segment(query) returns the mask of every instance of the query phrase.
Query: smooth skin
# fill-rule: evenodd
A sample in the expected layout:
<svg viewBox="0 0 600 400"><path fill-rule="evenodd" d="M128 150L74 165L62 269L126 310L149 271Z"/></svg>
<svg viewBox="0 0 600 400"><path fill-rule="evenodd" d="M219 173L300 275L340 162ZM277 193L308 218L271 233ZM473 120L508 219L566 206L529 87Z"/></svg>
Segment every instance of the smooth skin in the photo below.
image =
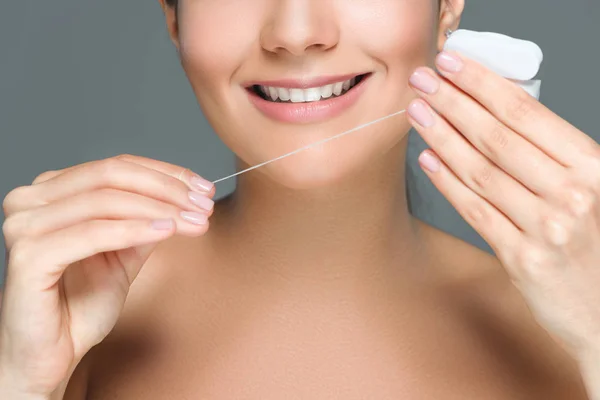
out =
<svg viewBox="0 0 600 400"><path fill-rule="evenodd" d="M2 309L2 349L0 353L3 377L10 380L16 391L41 394L54 392L72 372L90 348L101 342L113 328L119 317L131 284L158 243L176 234L198 237L207 231L209 223L195 224L182 218L180 212L209 216L213 208L204 209L189 201L190 192L205 197L208 205L215 189L208 186L208 192L192 184L192 174L184 168L140 157L124 155L104 160L92 162L60 171L49 171L36 178L32 185L12 190L4 201L5 222L3 230L9 255L8 282Z"/></svg>
<svg viewBox="0 0 600 400"><path fill-rule="evenodd" d="M214 186L185 167L133 155L123 155L41 174L32 184L12 190L4 201L8 272L0 317L0 399L236 399L391 398L597 399L598 329L597 297L599 208L596 201L598 149L593 141L508 82L465 59L463 69L437 76L429 69L444 42L446 30L458 28L463 0L318 0L233 0L180 0L178 13L161 0L169 32L203 112L225 143L237 154L241 169L411 105L408 118L393 119L314 151L307 151L239 177L236 192L213 205ZM357 105L342 116L316 125L286 125L267 119L250 104L243 86L244 81L365 72L373 73ZM498 259L409 215L404 184L407 132L414 125L442 162L427 175L472 226L498 251ZM573 203L558 183L577 183ZM537 223L561 216L552 230ZM499 93L492 99L481 93Z"/></svg>
<svg viewBox="0 0 600 400"><path fill-rule="evenodd" d="M600 146L589 136L552 112L512 83L500 77L481 65L454 52L444 52L437 56L437 64L442 76L425 67L416 71L411 80L422 99L416 100L409 106L410 121L433 149L421 155L422 166L436 186L464 218L490 245L531 309L538 322L580 362L593 398L600 396L600 273Z"/></svg>

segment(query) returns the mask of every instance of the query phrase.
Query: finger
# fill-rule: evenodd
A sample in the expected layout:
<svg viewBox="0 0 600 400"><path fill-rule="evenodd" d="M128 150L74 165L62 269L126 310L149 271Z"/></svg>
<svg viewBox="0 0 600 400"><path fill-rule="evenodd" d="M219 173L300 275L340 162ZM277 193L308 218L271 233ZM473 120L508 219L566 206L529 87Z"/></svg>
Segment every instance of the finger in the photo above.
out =
<svg viewBox="0 0 600 400"><path fill-rule="evenodd" d="M505 125L523 137L564 166L577 166L582 160L582 154L589 154L598 151L598 146L595 141L544 106L520 87L490 70L481 64L460 55L456 52L444 52L436 58L438 69L443 76L476 100Z"/></svg>
<svg viewBox="0 0 600 400"><path fill-rule="evenodd" d="M118 189L143 195L183 207L188 203L191 190L189 185L171 176L137 164L112 158L94 162L86 163L74 168L69 169L39 184L18 188L9 194L5 200L5 211L7 215L22 210L45 205L53 202L85 192L106 188Z"/></svg>
<svg viewBox="0 0 600 400"><path fill-rule="evenodd" d="M467 187L462 182L430 148L419 155L419 164L435 186L465 220L470 225L476 230L498 255L504 249L516 248L523 235L521 231L500 211L486 200ZM435 165L436 162L439 170L430 171L428 165ZM430 154L434 159L429 158Z"/></svg>
<svg viewBox="0 0 600 400"><path fill-rule="evenodd" d="M541 199L531 192L520 183L500 169L476 149L446 121L433 111L423 99L418 99L409 104L408 119L417 131L453 173L467 188L490 203L504 214L518 227L522 230L537 232L539 228L538 218L537 214L530 211L541 208ZM419 120L426 126L420 125Z"/></svg>
<svg viewBox="0 0 600 400"><path fill-rule="evenodd" d="M94 220L71 226L31 240L26 239L16 243L10 253L8 275L14 280L38 290L47 290L56 284L68 266L78 261L103 252L114 251L155 243L166 239L175 233L175 226L172 222L168 224L163 221L133 220L118 221ZM134 276L135 271L128 271L128 276Z"/></svg>
<svg viewBox="0 0 600 400"><path fill-rule="evenodd" d="M7 249L11 248L14 243L21 238L28 237L35 237L89 220L140 219L151 219L172 218L177 224L177 233L188 236L197 236L204 233L204 226L213 209L204 209L190 202L186 208L182 208L144 196L133 193L112 189L102 189L91 192L85 192L78 195L51 203L45 206L33 208L12 214L4 221L4 232ZM197 214L193 220L186 217L190 214L182 214L185 210Z"/></svg>
<svg viewBox="0 0 600 400"><path fill-rule="evenodd" d="M42 183L50 179L51 179L68 169L64 169L62 170L52 170L46 171L42 173L35 177L32 183L32 185Z"/></svg>
<svg viewBox="0 0 600 400"><path fill-rule="evenodd" d="M188 184L192 189L207 193L211 198L215 193L215 187L213 183L200 176L187 168L154 159L129 154L117 156L118 159L129 162L135 163L166 174L176 178Z"/></svg>
<svg viewBox="0 0 600 400"><path fill-rule="evenodd" d="M213 184L187 168L157 160L139 156L127 154L123 154L110 159L120 160L137 164L173 177L189 185L190 189L196 190L202 192L206 192L210 197L214 196L216 190ZM37 184L42 183L59 175L77 168L93 163L99 162L97 160L88 162L72 166L59 170L47 171L37 176L34 180L32 184Z"/></svg>
<svg viewBox="0 0 600 400"><path fill-rule="evenodd" d="M415 74L416 79L411 79L412 82L429 82L427 92L417 89L418 94L423 98L466 138L477 149L488 158L534 193L546 197L558 192L567 172L565 168L535 146L522 136L516 133L499 121L485 108L463 92L428 68L419 68ZM543 176L538 171L544 171Z"/></svg>

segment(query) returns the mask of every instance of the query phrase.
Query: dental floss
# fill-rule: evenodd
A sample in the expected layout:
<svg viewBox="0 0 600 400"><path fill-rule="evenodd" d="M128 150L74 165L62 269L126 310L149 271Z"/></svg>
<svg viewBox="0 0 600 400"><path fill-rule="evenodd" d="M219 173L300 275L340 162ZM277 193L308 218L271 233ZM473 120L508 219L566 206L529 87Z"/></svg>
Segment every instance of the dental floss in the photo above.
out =
<svg viewBox="0 0 600 400"><path fill-rule="evenodd" d="M541 80L531 80L538 72L543 59L543 54L538 45L532 42L518 39L506 35L490 32L479 32L461 29L461 30L447 32L448 39L444 46L444 50L454 50L474 59L520 86L529 94L539 100ZM211 183L218 183L295 154L315 146L343 136L397 115L404 113L407 110L401 110L349 130L329 138L321 140L278 157L225 177L216 180Z"/></svg>
<svg viewBox="0 0 600 400"><path fill-rule="evenodd" d="M313 147L327 142L345 135L359 130L377 123L392 117L406 112L406 110L404 109L361 125L336 135L313 143L283 155L257 165L251 167L233 174L216 180L211 183L215 184L242 174L258 168L273 162L290 156Z"/></svg>

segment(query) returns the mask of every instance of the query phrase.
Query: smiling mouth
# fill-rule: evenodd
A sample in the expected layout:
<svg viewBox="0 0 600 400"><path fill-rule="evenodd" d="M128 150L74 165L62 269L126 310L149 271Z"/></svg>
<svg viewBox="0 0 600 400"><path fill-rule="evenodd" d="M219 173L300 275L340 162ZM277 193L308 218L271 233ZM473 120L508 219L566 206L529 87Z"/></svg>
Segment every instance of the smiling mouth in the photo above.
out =
<svg viewBox="0 0 600 400"><path fill-rule="evenodd" d="M313 88L287 88L257 85L251 86L247 89L264 100L275 103L312 103L334 98L342 97L348 93L362 81L366 79L371 74L361 74L345 81L335 83Z"/></svg>

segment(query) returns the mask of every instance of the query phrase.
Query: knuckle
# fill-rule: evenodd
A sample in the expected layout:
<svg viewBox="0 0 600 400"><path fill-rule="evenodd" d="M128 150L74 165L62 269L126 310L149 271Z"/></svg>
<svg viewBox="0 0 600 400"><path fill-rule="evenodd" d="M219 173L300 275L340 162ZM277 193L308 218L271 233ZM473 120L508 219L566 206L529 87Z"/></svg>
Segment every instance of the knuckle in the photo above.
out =
<svg viewBox="0 0 600 400"><path fill-rule="evenodd" d="M598 204L597 194L593 190L580 186L572 186L564 191L563 204L565 209L571 216L578 218L584 218L593 214Z"/></svg>
<svg viewBox="0 0 600 400"><path fill-rule="evenodd" d="M596 142L592 143L590 147L591 147L590 154L594 161L598 163L597 165L600 164L600 144L599 146Z"/></svg>
<svg viewBox="0 0 600 400"><path fill-rule="evenodd" d="M113 178L119 171L122 167L124 161L114 158L108 158L97 162L95 174L104 182L112 182Z"/></svg>
<svg viewBox="0 0 600 400"><path fill-rule="evenodd" d="M542 218L542 235L550 244L557 246L562 246L568 243L572 240L574 235L573 228L573 220L563 212L554 211L551 215L547 215Z"/></svg>
<svg viewBox="0 0 600 400"><path fill-rule="evenodd" d="M528 281L540 282L546 279L552 270L551 265L552 261L549 252L545 250L538 245L531 244L527 244L522 246L516 256L516 264L521 276L527 278Z"/></svg>
<svg viewBox="0 0 600 400"><path fill-rule="evenodd" d="M488 163L484 163L481 167L476 170L471 176L471 181L474 187L481 192L485 192L489 187L492 181L494 172L494 168Z"/></svg>
<svg viewBox="0 0 600 400"><path fill-rule="evenodd" d="M32 180L32 185L39 184L37 183L43 182L53 177L58 174L58 171L53 170L49 170L41 173L35 177L33 181Z"/></svg>
<svg viewBox="0 0 600 400"><path fill-rule="evenodd" d="M581 148L582 153L593 162L600 162L600 144L598 143L592 138L588 136L584 136L585 144L582 144ZM586 134L582 133L584 135Z"/></svg>
<svg viewBox="0 0 600 400"><path fill-rule="evenodd" d="M113 158L117 160L126 161L133 161L135 157L136 156L134 156L130 154L124 153L113 157Z"/></svg>
<svg viewBox="0 0 600 400"><path fill-rule="evenodd" d="M20 204L27 195L29 191L29 186L20 186L10 191L5 197L2 205L4 213L7 217L12 213L14 209L16 209L18 204Z"/></svg>
<svg viewBox="0 0 600 400"><path fill-rule="evenodd" d="M483 145L488 154L492 156L496 156L507 148L509 143L509 131L507 127L501 122L496 120L494 123L487 136L483 141Z"/></svg>
<svg viewBox="0 0 600 400"><path fill-rule="evenodd" d="M20 269L26 266L31 265L34 261L34 256L33 246L32 242L28 239L22 239L15 242L10 250L8 259L8 263L7 268L10 270L15 268Z"/></svg>
<svg viewBox="0 0 600 400"><path fill-rule="evenodd" d="M475 224L475 226L484 226L489 228L490 216L485 204L486 203L480 202L473 202L473 203L466 205L463 210L463 214L467 222Z"/></svg>
<svg viewBox="0 0 600 400"><path fill-rule="evenodd" d="M600 196L600 159L597 163L597 167L594 170L593 176L590 178L592 182L592 189L597 194L595 195ZM598 201L598 198L596 198L596 201Z"/></svg>
<svg viewBox="0 0 600 400"><path fill-rule="evenodd" d="M529 115L532 111L533 107L533 103L532 99L530 95L524 91L518 89L517 93L511 101L509 101L506 107L506 114L509 120L518 121L522 120Z"/></svg>
<svg viewBox="0 0 600 400"><path fill-rule="evenodd" d="M590 175L588 179L590 180L593 187L597 193L600 193L600 146L594 144L590 150L589 159L589 166L585 170L585 175Z"/></svg>
<svg viewBox="0 0 600 400"><path fill-rule="evenodd" d="M21 224L15 216L18 214L14 214L6 218L2 226L2 231L4 236L7 243L11 243L15 241L15 238L19 236L19 232L21 231L20 226Z"/></svg>
<svg viewBox="0 0 600 400"><path fill-rule="evenodd" d="M183 167L179 167L179 172L177 175L177 179L181 181L187 181L187 177L191 177L193 174L193 173L189 168Z"/></svg>
<svg viewBox="0 0 600 400"><path fill-rule="evenodd" d="M90 196L89 199L95 203L93 204L100 204L98 205L109 203L117 197L123 197L124 194L127 193L120 190L108 187L103 187L91 193L84 194L84 196Z"/></svg>

